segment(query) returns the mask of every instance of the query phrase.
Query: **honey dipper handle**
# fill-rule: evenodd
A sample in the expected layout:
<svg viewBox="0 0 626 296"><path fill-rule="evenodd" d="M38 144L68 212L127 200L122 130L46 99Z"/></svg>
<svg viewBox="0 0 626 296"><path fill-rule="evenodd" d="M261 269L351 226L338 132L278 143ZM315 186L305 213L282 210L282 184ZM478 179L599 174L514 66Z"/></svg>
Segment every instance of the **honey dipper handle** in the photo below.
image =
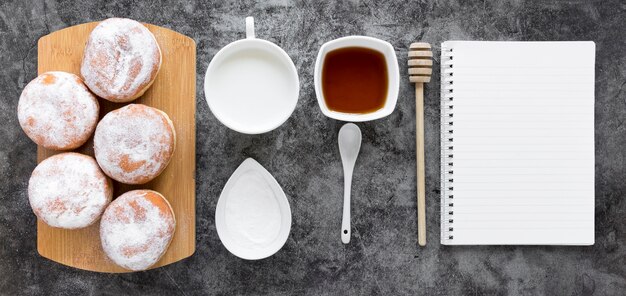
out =
<svg viewBox="0 0 626 296"><path fill-rule="evenodd" d="M416 148L417 170L417 203L418 237L418 244L421 246L425 246L426 242L426 230L425 207L425 181L424 138L424 107L423 88L424 84L420 82L415 83L416 107Z"/></svg>

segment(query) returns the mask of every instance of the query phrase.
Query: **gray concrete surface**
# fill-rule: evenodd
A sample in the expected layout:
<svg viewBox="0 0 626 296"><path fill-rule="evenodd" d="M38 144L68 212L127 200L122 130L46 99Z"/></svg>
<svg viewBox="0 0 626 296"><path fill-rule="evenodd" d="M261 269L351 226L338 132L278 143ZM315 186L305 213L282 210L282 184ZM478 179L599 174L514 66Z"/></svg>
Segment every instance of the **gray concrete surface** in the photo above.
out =
<svg viewBox="0 0 626 296"><path fill-rule="evenodd" d="M0 295L118 295L122 294L183 295L223 294L286 295L623 295L626 290L626 124L626 3L622 1L538 1L508 0L486 1L263 1L258 3L234 1L47 1L3 1L0 5L0 121ZM351 33L386 39L396 47L402 74L406 73L407 46L415 40L429 41L438 57L440 42L451 39L484 40L592 40L596 42L596 244L591 247L524 246L448 247L439 245L439 85L437 76L426 88L426 132L428 247L418 248L416 243L414 111L413 87L407 80L402 82L397 110L386 119L360 124L364 140L353 183L353 237L350 245L342 245L339 235L343 181L336 136L341 123L324 117L317 106L313 85L314 61L320 44ZM17 123L16 108L21 89L37 74L37 39L53 31L81 23L100 20L114 16L127 17L176 30L197 40L197 250L194 256L176 264L146 272L119 275L92 273L65 267L37 255L35 219L27 202L27 182L36 162L36 146L24 134ZM298 68L302 91L294 115L276 131L256 136L237 134L220 124L205 104L201 81L211 57L225 44L244 37L243 18L249 15L255 16L257 36L275 42L286 50ZM289 197L293 216L292 232L283 250L269 259L251 262L235 258L221 245L215 229L214 210L220 192L228 177L246 157L254 157L274 175Z"/></svg>

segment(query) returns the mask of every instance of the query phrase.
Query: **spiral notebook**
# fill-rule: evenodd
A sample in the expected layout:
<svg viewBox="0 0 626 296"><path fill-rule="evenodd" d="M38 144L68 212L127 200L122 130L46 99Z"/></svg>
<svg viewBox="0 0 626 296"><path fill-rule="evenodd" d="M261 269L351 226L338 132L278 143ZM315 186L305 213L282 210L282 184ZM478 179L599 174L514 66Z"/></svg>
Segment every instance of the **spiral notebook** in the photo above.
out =
<svg viewBox="0 0 626 296"><path fill-rule="evenodd" d="M447 245L592 245L594 241L594 80L595 46L594 42L490 42L450 41L442 43L441 70L441 188L441 243Z"/></svg>

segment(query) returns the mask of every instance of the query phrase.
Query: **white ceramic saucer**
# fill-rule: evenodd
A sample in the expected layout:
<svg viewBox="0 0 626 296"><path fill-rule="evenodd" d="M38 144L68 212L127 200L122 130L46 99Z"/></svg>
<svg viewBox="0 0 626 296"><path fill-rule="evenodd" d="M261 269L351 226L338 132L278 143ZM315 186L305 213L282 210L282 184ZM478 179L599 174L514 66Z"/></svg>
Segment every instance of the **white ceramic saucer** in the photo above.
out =
<svg viewBox="0 0 626 296"><path fill-rule="evenodd" d="M216 207L215 222L218 235L223 244L232 254L243 259L254 260L265 258L272 255L282 248L289 235L291 224L291 213L289 203L282 189L278 183L268 171L252 158L248 158L238 167L229 179L222 191Z"/></svg>

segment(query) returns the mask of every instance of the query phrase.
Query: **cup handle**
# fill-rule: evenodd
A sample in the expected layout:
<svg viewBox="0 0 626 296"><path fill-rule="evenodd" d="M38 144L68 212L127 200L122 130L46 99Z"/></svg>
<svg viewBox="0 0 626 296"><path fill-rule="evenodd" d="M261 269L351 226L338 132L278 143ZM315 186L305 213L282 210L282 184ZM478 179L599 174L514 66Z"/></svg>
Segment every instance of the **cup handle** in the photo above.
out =
<svg viewBox="0 0 626 296"><path fill-rule="evenodd" d="M246 24L246 38L249 39L253 39L255 38L254 23L254 18L250 16L248 18L247 16L245 20Z"/></svg>

